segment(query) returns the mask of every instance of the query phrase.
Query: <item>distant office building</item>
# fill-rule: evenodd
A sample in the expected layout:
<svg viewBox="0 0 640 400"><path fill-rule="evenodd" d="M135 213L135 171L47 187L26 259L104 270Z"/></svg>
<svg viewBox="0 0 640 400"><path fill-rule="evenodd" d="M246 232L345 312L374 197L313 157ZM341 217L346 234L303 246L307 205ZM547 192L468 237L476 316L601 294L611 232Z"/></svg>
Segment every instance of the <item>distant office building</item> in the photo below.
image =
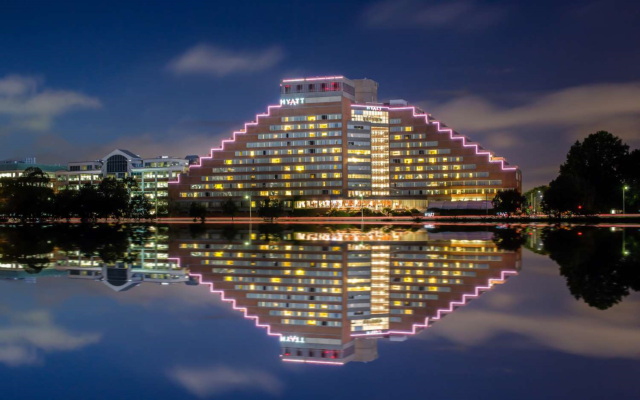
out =
<svg viewBox="0 0 640 400"><path fill-rule="evenodd" d="M521 189L521 174L519 169L453 131L417 107L409 105L405 100L392 100L381 104L377 99L378 83L369 79L352 80L341 76L311 78L285 79L280 83L280 104L270 107L253 122L247 123L243 131L237 132L218 149L213 149L210 156L200 158L200 164L191 166L187 173L181 175L178 183L170 185L170 196L185 208L194 200L213 208L230 198L240 201L245 198L274 198L296 203L296 208L345 208L365 206L371 208L426 208L428 201L484 201L492 199L499 190Z"/></svg>
<svg viewBox="0 0 640 400"><path fill-rule="evenodd" d="M36 157L28 157L22 160L0 160L0 178L17 178L23 175L24 171L29 168L38 168L53 180L55 177L56 172L65 170L64 166L57 164L36 164Z"/></svg>
<svg viewBox="0 0 640 400"><path fill-rule="evenodd" d="M101 159L93 161L69 162L66 171L61 171L56 174L57 185L60 190L68 188L77 189L86 184L97 185L105 178L110 177L120 179L130 177L137 181L140 193L147 197L154 207L154 211L168 208L168 181L177 179L178 174L184 172L189 164L189 159L166 156L160 156L153 158L143 158L133 152L122 149L116 149Z"/></svg>
<svg viewBox="0 0 640 400"><path fill-rule="evenodd" d="M194 238L187 230L170 241L169 257L180 260L180 266L186 268L204 284L211 285L211 289L271 334L280 336L283 361L341 364L351 361L371 361L377 357L376 337L403 340L429 326L520 270L521 251L501 250L494 244L492 232L462 232L440 233L373 230L369 232L333 231L319 229L315 231L284 232L282 241L274 241L254 231L242 231L232 240L221 231L208 231L203 239Z"/></svg>

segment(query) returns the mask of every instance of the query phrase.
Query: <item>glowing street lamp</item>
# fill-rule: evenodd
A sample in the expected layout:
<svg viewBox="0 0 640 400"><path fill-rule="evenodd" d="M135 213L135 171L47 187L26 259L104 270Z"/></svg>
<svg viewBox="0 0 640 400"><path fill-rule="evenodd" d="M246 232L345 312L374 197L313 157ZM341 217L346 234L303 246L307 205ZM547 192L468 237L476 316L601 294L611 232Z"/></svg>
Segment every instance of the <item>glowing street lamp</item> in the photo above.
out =
<svg viewBox="0 0 640 400"><path fill-rule="evenodd" d="M249 195L245 195L245 199L248 199L249 200L250 210L250 215L249 217L251 222L252 218L252 203L251 196Z"/></svg>
<svg viewBox="0 0 640 400"><path fill-rule="evenodd" d="M622 189L622 196L623 214L626 214L625 199L625 193L629 188L626 184Z"/></svg>
<svg viewBox="0 0 640 400"><path fill-rule="evenodd" d="M361 224L363 224L364 218L364 214L363 199L364 195L362 193L360 196L361 215Z"/></svg>

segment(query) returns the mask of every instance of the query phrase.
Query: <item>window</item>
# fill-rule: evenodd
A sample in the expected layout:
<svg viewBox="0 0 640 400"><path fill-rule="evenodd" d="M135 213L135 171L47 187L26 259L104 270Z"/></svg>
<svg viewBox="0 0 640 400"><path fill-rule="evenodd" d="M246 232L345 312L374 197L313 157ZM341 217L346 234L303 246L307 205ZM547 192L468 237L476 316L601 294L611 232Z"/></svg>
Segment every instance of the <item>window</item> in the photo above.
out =
<svg viewBox="0 0 640 400"><path fill-rule="evenodd" d="M127 172L128 168L127 167L127 160L125 156L119 155L115 155L110 157L107 161L107 173L120 173Z"/></svg>

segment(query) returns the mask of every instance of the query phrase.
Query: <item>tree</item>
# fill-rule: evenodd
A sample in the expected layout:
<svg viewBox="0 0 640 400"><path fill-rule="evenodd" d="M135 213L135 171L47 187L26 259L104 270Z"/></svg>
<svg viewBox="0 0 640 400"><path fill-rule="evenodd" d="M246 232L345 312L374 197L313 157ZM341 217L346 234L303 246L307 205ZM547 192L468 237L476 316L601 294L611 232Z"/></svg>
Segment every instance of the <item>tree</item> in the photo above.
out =
<svg viewBox="0 0 640 400"><path fill-rule="evenodd" d="M222 211L223 215L226 215L231 217L233 222L234 215L235 216L236 215L239 210L239 209L236 203L230 198L229 199L222 203Z"/></svg>
<svg viewBox="0 0 640 400"><path fill-rule="evenodd" d="M196 222L197 219L200 219L202 223L204 223L206 218L206 214L207 212L206 208L203 204L195 202L192 202L190 205L189 212L189 216Z"/></svg>
<svg viewBox="0 0 640 400"><path fill-rule="evenodd" d="M48 255L53 252L54 247L49 232L43 230L37 227L27 225L5 230L0 233L0 263L15 263L21 266L29 273L38 273L48 266L50 262Z"/></svg>
<svg viewBox="0 0 640 400"><path fill-rule="evenodd" d="M143 219L147 219L151 217L152 206L148 198L141 194L137 194L132 196L129 202L127 213L127 217L137 220Z"/></svg>
<svg viewBox="0 0 640 400"><path fill-rule="evenodd" d="M592 195L584 188L588 185L583 179L570 175L560 175L549 184L549 188L544 194L542 206L544 211L549 215L554 214L557 218L564 212L581 213L586 214L592 211L584 205L590 202L586 199Z"/></svg>
<svg viewBox="0 0 640 400"><path fill-rule="evenodd" d="M53 213L55 218L64 219L68 221L77 214L78 196L79 194L77 190L69 189L65 189L67 190L62 190L55 194L54 199L54 209Z"/></svg>
<svg viewBox="0 0 640 400"><path fill-rule="evenodd" d="M560 213L566 211L582 213L597 212L607 212L613 208L621 208L621 192L625 178L625 168L629 155L629 147L617 137L606 131L599 131L590 135L581 142L577 141L570 149L565 162L561 166L558 178L551 182L549 190L545 195L545 203L548 209Z"/></svg>
<svg viewBox="0 0 640 400"><path fill-rule="evenodd" d="M623 167L624 185L628 187L628 189L625 193L625 202L627 211L636 213L640 211L640 149L637 149L630 152L624 163Z"/></svg>
<svg viewBox="0 0 640 400"><path fill-rule="evenodd" d="M80 189L76 198L77 200L77 204L76 211L78 216L82 222L88 222L95 221L100 214L101 201L102 201L101 197L96 187L90 184L85 184Z"/></svg>
<svg viewBox="0 0 640 400"><path fill-rule="evenodd" d="M40 168L34 167L28 167L19 178L4 178L0 179L0 198L2 198L2 213L10 217L19 219L23 222L33 221L51 217L53 210L53 190L49 187L50 179Z"/></svg>
<svg viewBox="0 0 640 400"><path fill-rule="evenodd" d="M274 220L280 217L284 214L284 208L283 203L277 200L273 200L266 198L262 203L258 210L258 215L266 220L269 220L272 224Z"/></svg>
<svg viewBox="0 0 640 400"><path fill-rule="evenodd" d="M638 256L640 252L640 236L637 230L627 229L624 236L622 232L612 232L605 229L593 227L580 227L569 229L549 229L543 235L544 248L548 251L549 257L560 266L560 274L566 278L568 288L575 298L584 300L588 305L603 310L609 308L618 303L632 291L640 291L640 260Z"/></svg>
<svg viewBox="0 0 640 400"><path fill-rule="evenodd" d="M526 241L525 237L522 229L504 228L506 229L497 229L494 231L492 240L496 245L498 249L512 252L519 250L523 246Z"/></svg>
<svg viewBox="0 0 640 400"><path fill-rule="evenodd" d="M516 189L510 189L498 192L492 201L493 207L496 212L503 212L509 215L513 214L522 209L523 204L525 203L525 199Z"/></svg>
<svg viewBox="0 0 640 400"><path fill-rule="evenodd" d="M125 183L114 178L109 177L102 180L97 189L100 197L98 215L104 218L114 218L118 220L124 216L125 216L129 207L130 196L129 191Z"/></svg>

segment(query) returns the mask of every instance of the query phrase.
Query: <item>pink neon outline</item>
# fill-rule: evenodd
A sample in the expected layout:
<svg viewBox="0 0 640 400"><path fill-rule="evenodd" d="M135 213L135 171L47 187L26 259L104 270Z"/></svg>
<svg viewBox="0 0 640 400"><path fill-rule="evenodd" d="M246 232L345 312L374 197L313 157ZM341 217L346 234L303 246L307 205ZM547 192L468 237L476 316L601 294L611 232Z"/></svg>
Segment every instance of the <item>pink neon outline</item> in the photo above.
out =
<svg viewBox="0 0 640 400"><path fill-rule="evenodd" d="M505 166L505 160L502 156L494 159L494 155L488 151L481 151L479 144L467 144L467 138L454 132L452 129L441 129L442 122L435 120L429 122L429 115L425 113L416 113L416 106L397 107L370 105L352 104L351 107L377 107L388 110L412 110L413 117L424 117L426 124L436 124L438 132L448 132L451 140L462 140L463 147L474 147L477 155L487 155L489 163L501 163L501 170L517 170L518 166L508 167ZM247 134L247 126L254 126L258 125L260 117L266 117L271 116L271 112L272 108L280 109L283 105L269 105L267 113L257 114L255 120L244 124L244 129L239 131L234 131L231 139L223 139L219 148L211 148L209 156L199 158L198 164L189 165L189 169L202 167L202 159L212 159L215 151L223 151L225 143L235 143L237 134ZM299 78L306 80L339 79L345 77L328 77L306 78ZM168 181L168 184L179 184L181 173L178 173L176 181Z"/></svg>
<svg viewBox="0 0 640 400"><path fill-rule="evenodd" d="M413 117L424 117L427 124L435 124L437 128L438 132L448 132L451 140L462 140L463 147L474 147L475 149L476 155L487 155L489 163L501 163L501 170L517 170L518 166L508 167L505 166L505 161L503 157L497 157L494 160L494 155L488 151L480 150L480 146L477 144L467 144L468 138L455 132L449 128L443 129L440 127L444 124L436 120L429 121L429 115L425 113L416 113L416 106L394 107L379 105L368 105L352 104L351 107L374 107L389 110L412 110L413 114Z"/></svg>
<svg viewBox="0 0 640 400"><path fill-rule="evenodd" d="M188 276L197 277L199 284L208 285L211 293L219 294L221 299L225 302L231 303L232 308L237 311L242 311L245 318L250 320L254 320L257 327L266 329L268 335L276 337L280 337L284 336L280 333L275 333L271 332L271 326L267 324L261 324L258 316L249 315L247 308L243 307L238 307L236 304L236 299L230 299L225 297L225 292L222 290L216 290L214 287L213 282L207 282L203 281L202 274L196 274L190 272ZM175 260L179 267L181 264L181 258L167 258L167 260Z"/></svg>
<svg viewBox="0 0 640 400"><path fill-rule="evenodd" d="M193 168L198 168L202 167L202 159L212 159L215 151L223 151L225 143L235 143L237 134L247 134L247 126L254 126L258 125L260 117L267 117L271 116L271 112L272 108L278 109L282 107L281 105L269 105L268 108L267 113L257 114L255 120L255 121L244 123L244 129L238 131L234 131L231 139L223 139L221 143L219 148L211 148L209 156L199 157L199 161L198 164L189 165L189 172ZM173 181L169 181L168 184L179 184L181 174L178 173L177 180Z"/></svg>
<svg viewBox="0 0 640 400"><path fill-rule="evenodd" d="M286 362L307 363L312 364L333 365L343 365L346 363L342 362L322 361L309 360L301 359L289 359L281 358L282 361Z"/></svg>
<svg viewBox="0 0 640 400"><path fill-rule="evenodd" d="M414 335L417 333L417 329L422 328L428 328L432 322L440 320L442 318L442 314L453 312L456 306L462 306L466 305L469 299L476 298L480 296L483 292L493 288L493 282L500 281L505 281L508 275L516 275L519 273L514 270L505 270L501 272L501 279L491 278L488 281L487 286L476 286L474 294L463 294L462 301L453 301L449 303L449 308L438 309L435 317L432 318L426 317L424 323L413 323L411 331L388 330L388 331L381 333L373 333L351 334L351 337L359 337L378 336L391 334L406 335Z"/></svg>
<svg viewBox="0 0 640 400"><path fill-rule="evenodd" d="M286 82L309 81L325 80L340 79L344 79L344 76L324 76L326 77L321 77L301 78L297 78L283 79L281 82L285 83Z"/></svg>

